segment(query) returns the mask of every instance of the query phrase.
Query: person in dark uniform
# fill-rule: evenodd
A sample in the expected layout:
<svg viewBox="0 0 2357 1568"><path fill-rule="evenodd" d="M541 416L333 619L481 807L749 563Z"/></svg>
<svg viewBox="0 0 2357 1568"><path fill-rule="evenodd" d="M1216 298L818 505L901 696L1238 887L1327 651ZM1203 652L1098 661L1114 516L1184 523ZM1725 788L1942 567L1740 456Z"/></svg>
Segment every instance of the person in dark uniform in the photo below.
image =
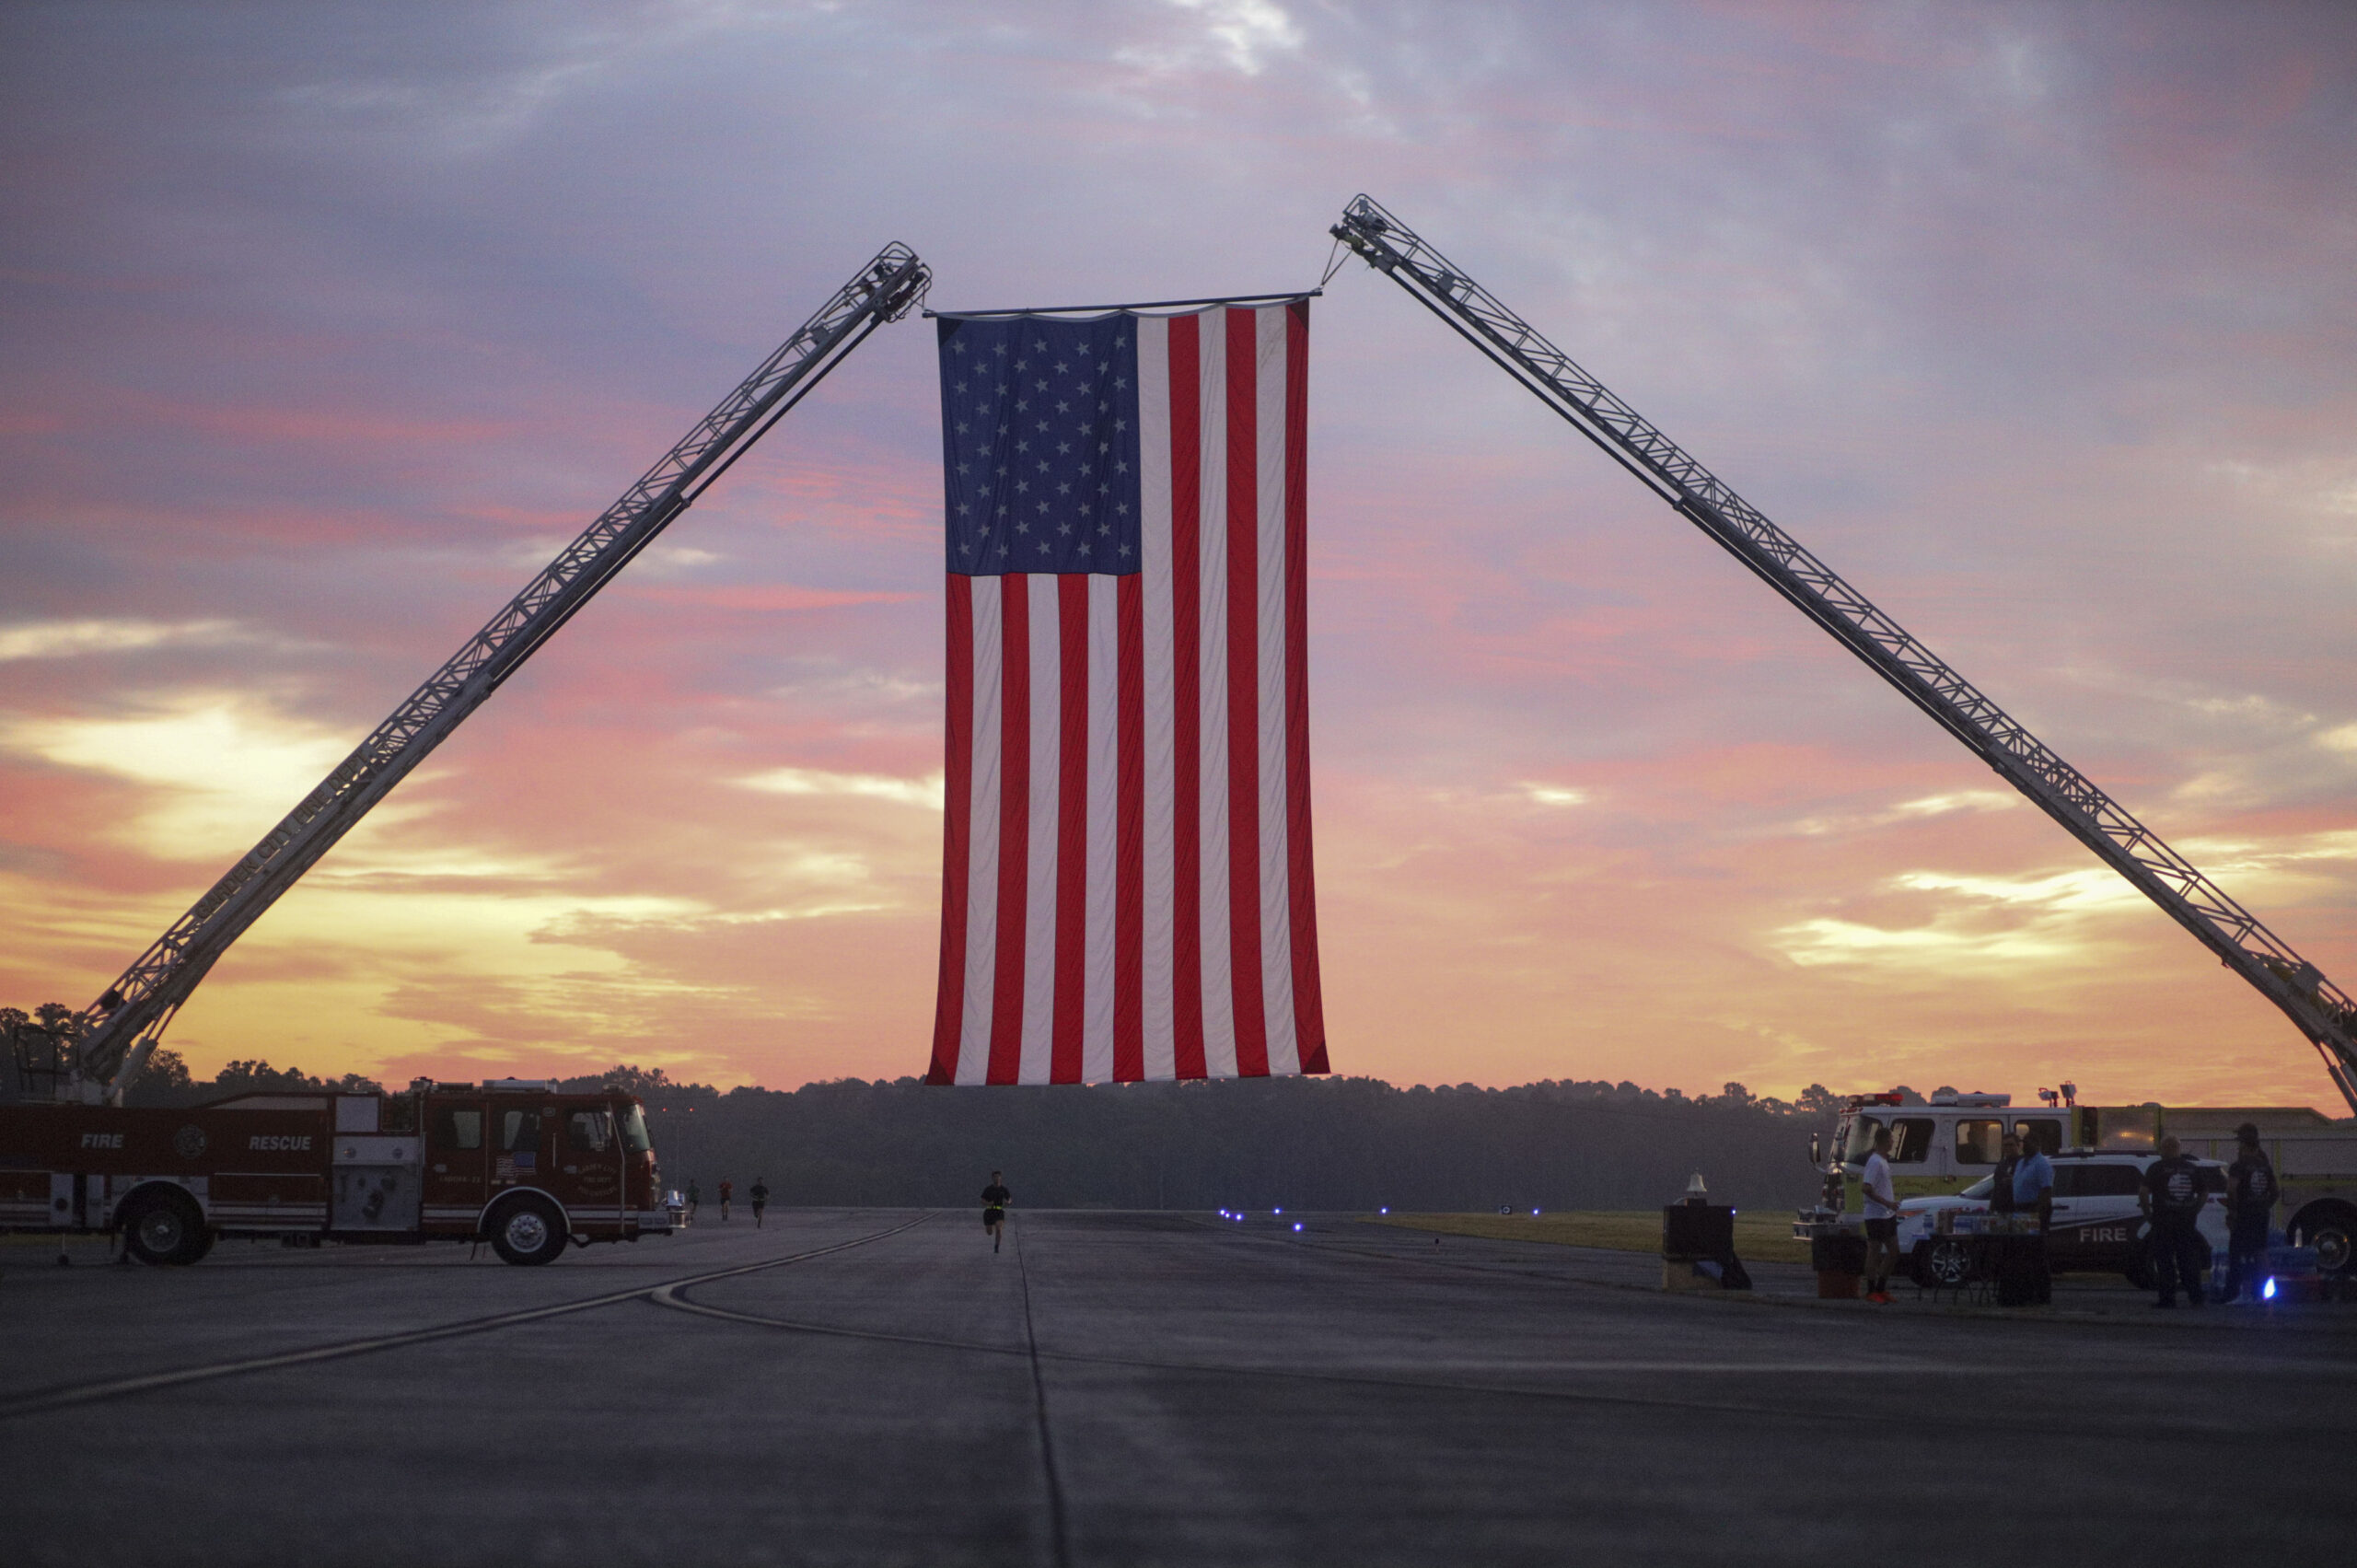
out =
<svg viewBox="0 0 2357 1568"><path fill-rule="evenodd" d="M729 1222L733 1186L732 1181L725 1178L718 1182L717 1191L722 1224Z"/></svg>
<svg viewBox="0 0 2357 1568"><path fill-rule="evenodd" d="M1011 1200L1011 1192L1003 1183L1003 1171L993 1170L989 1186L982 1191L981 1199L984 1205L982 1219L986 1231L993 1238L994 1254L1000 1250L1007 1205Z"/></svg>
<svg viewBox="0 0 2357 1568"><path fill-rule="evenodd" d="M755 1182L748 1191L757 1228L761 1228L763 1213L769 1197L769 1191L761 1177L757 1176Z"/></svg>
<svg viewBox="0 0 2357 1568"><path fill-rule="evenodd" d="M2202 1244L2196 1223L2203 1200L2199 1166L2182 1154L2179 1140L2166 1135L2160 1143L2160 1157L2147 1167L2140 1191L2140 1204L2149 1222L2154 1271L2158 1293L2156 1307L2175 1308L2180 1282L2189 1306L2202 1305Z"/></svg>
<svg viewBox="0 0 2357 1568"><path fill-rule="evenodd" d="M2230 1230L2228 1271L2221 1299L2224 1304L2235 1301L2247 1283L2256 1298L2264 1276L2273 1206L2280 1193L2270 1161L2260 1146L2259 1131L2254 1123L2245 1122L2236 1129L2237 1156L2227 1170Z"/></svg>
<svg viewBox="0 0 2357 1568"><path fill-rule="evenodd" d="M2016 1289L2024 1295L2020 1305L2051 1305L2051 1280L2048 1247L2051 1221L2054 1170L2044 1151L2029 1139L2006 1141L2016 1145L2019 1154L2010 1169L2012 1208L2015 1214L2035 1216L2034 1232L2013 1238L2019 1278Z"/></svg>
<svg viewBox="0 0 2357 1568"><path fill-rule="evenodd" d="M686 1218L691 1224L694 1220L700 1202L700 1191L697 1181L691 1178L688 1182L686 1191Z"/></svg>

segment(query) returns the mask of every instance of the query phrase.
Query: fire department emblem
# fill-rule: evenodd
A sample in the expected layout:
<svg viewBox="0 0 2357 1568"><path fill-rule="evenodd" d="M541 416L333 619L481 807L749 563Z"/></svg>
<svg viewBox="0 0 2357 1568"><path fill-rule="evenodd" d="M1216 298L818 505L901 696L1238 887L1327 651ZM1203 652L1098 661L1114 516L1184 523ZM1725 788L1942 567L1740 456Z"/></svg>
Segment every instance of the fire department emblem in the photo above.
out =
<svg viewBox="0 0 2357 1568"><path fill-rule="evenodd" d="M182 1159L194 1160L203 1154L207 1146L207 1136L200 1126L191 1124L182 1127L175 1134L172 1141L173 1149Z"/></svg>

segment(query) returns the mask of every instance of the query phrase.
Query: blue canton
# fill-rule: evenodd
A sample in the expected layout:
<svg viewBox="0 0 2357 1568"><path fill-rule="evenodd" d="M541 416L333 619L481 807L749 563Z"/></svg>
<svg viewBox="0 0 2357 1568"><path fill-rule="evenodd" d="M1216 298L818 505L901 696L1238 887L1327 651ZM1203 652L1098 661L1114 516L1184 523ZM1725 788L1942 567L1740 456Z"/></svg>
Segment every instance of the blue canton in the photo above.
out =
<svg viewBox="0 0 2357 1568"><path fill-rule="evenodd" d="M939 319L948 572L976 575L1028 573L1127 575L1141 568L1141 496L1135 321L1123 313L1085 319L1035 318Z"/></svg>

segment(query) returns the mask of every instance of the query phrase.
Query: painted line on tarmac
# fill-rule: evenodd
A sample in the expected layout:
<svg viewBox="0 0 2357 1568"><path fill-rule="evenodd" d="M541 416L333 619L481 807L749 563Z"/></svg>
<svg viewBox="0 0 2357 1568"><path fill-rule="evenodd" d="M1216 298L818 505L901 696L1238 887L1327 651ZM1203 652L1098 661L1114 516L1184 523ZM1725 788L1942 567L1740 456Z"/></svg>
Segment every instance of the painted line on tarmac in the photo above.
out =
<svg viewBox="0 0 2357 1568"><path fill-rule="evenodd" d="M686 1285L712 1282L798 1263L872 1243L900 1233L932 1217L928 1213L886 1230L821 1248L704 1273L655 1286L641 1285L578 1300L295 1351L36 1392L0 1400L0 1419L123 1397L215 1379L340 1359L493 1330L600 1308Z"/></svg>

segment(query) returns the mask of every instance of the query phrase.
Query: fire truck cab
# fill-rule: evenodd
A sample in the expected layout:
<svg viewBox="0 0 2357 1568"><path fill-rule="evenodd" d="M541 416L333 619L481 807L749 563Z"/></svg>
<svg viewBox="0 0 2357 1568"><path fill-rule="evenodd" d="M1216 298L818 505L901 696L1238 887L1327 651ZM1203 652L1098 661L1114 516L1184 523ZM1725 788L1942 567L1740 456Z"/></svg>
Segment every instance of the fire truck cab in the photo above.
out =
<svg viewBox="0 0 2357 1568"><path fill-rule="evenodd" d="M127 1255L153 1264L193 1264L222 1237L280 1237L288 1244L485 1240L510 1264L548 1263L572 1244L629 1240L678 1228L679 1206L664 1194L641 1103L619 1089L563 1094L550 1081L503 1079L476 1084L418 1083L398 1094L250 1094L180 1109L33 1103L0 1106L0 1229L121 1234Z"/></svg>

